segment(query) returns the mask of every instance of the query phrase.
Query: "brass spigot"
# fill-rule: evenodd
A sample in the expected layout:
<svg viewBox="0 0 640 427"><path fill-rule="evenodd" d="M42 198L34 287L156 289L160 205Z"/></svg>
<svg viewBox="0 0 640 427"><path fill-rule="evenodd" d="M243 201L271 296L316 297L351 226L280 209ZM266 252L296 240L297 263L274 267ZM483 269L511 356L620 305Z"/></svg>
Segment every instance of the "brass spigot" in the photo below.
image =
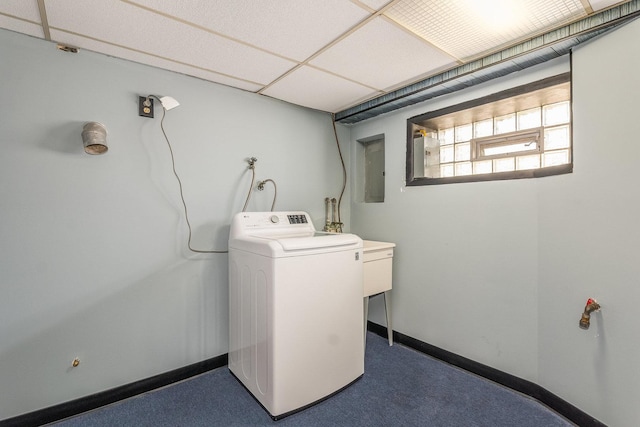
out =
<svg viewBox="0 0 640 427"><path fill-rule="evenodd" d="M579 322L579 328L587 330L590 326L590 315L591 313L600 309L600 306L595 299L589 298L587 301L584 311L581 318Z"/></svg>

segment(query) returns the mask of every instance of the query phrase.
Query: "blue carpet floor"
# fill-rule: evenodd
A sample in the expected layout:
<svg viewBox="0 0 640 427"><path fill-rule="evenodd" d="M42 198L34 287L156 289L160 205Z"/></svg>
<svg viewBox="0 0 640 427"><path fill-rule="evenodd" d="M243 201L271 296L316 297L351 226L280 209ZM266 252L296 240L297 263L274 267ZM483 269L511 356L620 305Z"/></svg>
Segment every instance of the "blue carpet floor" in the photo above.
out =
<svg viewBox="0 0 640 427"><path fill-rule="evenodd" d="M364 377L340 393L312 407L278 421L273 421L265 411L230 373L227 367L219 368L188 380L53 424L57 427L116 426L274 426L280 427L379 426L504 426L533 427L572 426L573 424L532 399L403 346L395 344L389 348L387 340L368 332Z"/></svg>

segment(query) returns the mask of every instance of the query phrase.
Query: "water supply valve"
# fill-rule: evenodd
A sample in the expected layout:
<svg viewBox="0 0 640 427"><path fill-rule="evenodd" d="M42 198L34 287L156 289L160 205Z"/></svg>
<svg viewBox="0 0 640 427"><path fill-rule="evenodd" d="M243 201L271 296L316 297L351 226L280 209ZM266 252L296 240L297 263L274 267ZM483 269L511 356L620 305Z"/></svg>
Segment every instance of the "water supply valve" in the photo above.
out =
<svg viewBox="0 0 640 427"><path fill-rule="evenodd" d="M590 315L591 313L600 309L600 306L596 300L592 298L589 298L586 303L585 309L579 322L579 328L587 330L590 326Z"/></svg>

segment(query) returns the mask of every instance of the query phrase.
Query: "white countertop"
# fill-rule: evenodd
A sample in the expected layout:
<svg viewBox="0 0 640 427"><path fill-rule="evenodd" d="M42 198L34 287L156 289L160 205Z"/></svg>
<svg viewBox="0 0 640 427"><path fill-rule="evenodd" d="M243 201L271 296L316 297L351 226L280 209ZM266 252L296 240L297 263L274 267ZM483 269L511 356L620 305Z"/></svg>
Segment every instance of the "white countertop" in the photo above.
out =
<svg viewBox="0 0 640 427"><path fill-rule="evenodd" d="M371 251L383 250L391 248L393 248L397 245L395 243L375 241L367 240L363 240L363 250L365 253Z"/></svg>

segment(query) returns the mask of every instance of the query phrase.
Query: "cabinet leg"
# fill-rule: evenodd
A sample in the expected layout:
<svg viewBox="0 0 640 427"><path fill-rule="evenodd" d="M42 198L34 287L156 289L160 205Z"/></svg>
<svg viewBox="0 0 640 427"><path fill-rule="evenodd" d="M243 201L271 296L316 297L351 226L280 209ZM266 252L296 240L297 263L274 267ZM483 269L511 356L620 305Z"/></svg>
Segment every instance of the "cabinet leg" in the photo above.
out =
<svg viewBox="0 0 640 427"><path fill-rule="evenodd" d="M368 314L369 296L367 296L363 298L363 302L364 322L364 327L363 342L365 350L366 352L366 342L367 330Z"/></svg>
<svg viewBox="0 0 640 427"><path fill-rule="evenodd" d="M390 291L384 292L385 308L386 317L387 325L387 331L389 346L393 346L393 333L391 317L391 295Z"/></svg>

